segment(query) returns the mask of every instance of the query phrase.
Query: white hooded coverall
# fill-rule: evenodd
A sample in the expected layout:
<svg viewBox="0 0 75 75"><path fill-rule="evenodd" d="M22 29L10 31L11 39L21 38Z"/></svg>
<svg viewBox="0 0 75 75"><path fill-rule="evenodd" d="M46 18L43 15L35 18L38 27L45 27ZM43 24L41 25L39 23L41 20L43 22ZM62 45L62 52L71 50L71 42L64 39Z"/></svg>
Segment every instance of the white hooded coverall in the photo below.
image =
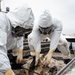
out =
<svg viewBox="0 0 75 75"><path fill-rule="evenodd" d="M16 26L24 27L22 28L27 28L33 26L33 24L34 18L33 13L31 9L32 8L30 8L24 4L25 5L22 5L19 7L15 9L14 10L7 13L0 12L0 73L3 73L11 69L10 63L7 55L7 50L13 49L11 50L23 49L23 37L19 37L15 38L11 33L12 29L11 31L12 25L15 29Z"/></svg>
<svg viewBox="0 0 75 75"><path fill-rule="evenodd" d="M57 20L59 19L53 18L51 17L53 16L51 16L49 11L47 10L46 9L40 17L38 23L35 24L31 33L31 34L28 35L28 41L30 49L31 50L35 50L36 52L40 52L41 50L41 41L45 38L47 37L50 38L50 50L53 50L53 52L56 48L57 46L59 50L60 51L64 54L68 54L69 52L69 48L67 43L68 43L66 39L63 37L62 32L62 27L63 29L61 21ZM40 33L39 30L39 26L44 27L44 28L47 27L51 26L53 31L49 34L45 35ZM31 52L31 55L35 55L35 54ZM59 43L61 44L58 44Z"/></svg>
<svg viewBox="0 0 75 75"><path fill-rule="evenodd" d="M62 27L63 29L62 24L58 19L54 18L51 17L53 16L51 16L49 11L47 10L45 10L42 15L41 15L39 20L38 23L35 24L31 33L31 34L28 35L28 39L30 39L28 41L30 49L31 50L35 50L36 52L40 52L41 50L41 41L45 38L47 37L50 38L50 50L53 50L53 52L56 48L57 47L59 51L65 55L66 55L70 53L69 48L68 42L67 41L64 37L61 32L62 32ZM46 28L44 27L50 27L51 26L53 31L49 34L45 35L40 33L39 30L39 26ZM35 54L31 52L31 55L35 55Z"/></svg>
<svg viewBox="0 0 75 75"><path fill-rule="evenodd" d="M41 50L41 42L44 38L49 37L51 41L50 42L50 50L55 50L58 44L62 30L62 24L58 19L54 18L51 17L50 12L46 10L47 11L44 11L42 15L41 15L39 20L37 24L34 25L32 32L28 35L28 39L30 50L36 50L36 52L40 52ZM45 35L40 33L39 28L39 26L46 28L44 27L50 27L51 26L53 31L49 34ZM31 39L31 40L30 41L30 39Z"/></svg>

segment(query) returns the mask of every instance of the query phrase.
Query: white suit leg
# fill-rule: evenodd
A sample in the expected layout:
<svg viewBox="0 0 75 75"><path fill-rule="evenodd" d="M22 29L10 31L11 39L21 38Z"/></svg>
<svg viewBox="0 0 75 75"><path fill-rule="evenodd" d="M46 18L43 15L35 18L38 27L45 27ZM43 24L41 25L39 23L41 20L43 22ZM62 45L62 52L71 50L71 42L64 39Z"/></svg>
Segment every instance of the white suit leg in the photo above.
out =
<svg viewBox="0 0 75 75"><path fill-rule="evenodd" d="M68 55L69 51L68 49L67 51L67 48L65 46L59 45L57 47L60 52L65 55Z"/></svg>
<svg viewBox="0 0 75 75"><path fill-rule="evenodd" d="M68 56L69 56L70 52L69 47L69 45L67 41L63 35L61 35L58 46L57 47L58 49L63 55Z"/></svg>

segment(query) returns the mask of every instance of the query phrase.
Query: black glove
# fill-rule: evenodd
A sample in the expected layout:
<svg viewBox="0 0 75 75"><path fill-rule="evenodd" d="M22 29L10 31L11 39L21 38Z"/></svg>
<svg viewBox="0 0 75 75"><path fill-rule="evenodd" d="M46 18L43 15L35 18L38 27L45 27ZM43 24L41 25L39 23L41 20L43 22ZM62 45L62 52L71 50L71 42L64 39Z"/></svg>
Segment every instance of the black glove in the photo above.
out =
<svg viewBox="0 0 75 75"><path fill-rule="evenodd" d="M24 63L18 63L17 65L16 60L17 56L14 56L10 53L8 53L8 55L10 62L11 68L14 70L18 69L22 69L22 65L24 65Z"/></svg>
<svg viewBox="0 0 75 75"><path fill-rule="evenodd" d="M35 69L35 58L37 57L33 56L33 60L30 65L30 68L28 69L33 70Z"/></svg>

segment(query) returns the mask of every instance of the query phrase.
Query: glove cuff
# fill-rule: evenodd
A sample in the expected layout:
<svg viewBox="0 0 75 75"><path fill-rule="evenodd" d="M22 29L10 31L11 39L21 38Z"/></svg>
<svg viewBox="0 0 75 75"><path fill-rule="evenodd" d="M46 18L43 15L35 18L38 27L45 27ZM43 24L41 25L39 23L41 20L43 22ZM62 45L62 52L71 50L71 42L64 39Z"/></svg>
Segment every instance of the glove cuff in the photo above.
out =
<svg viewBox="0 0 75 75"><path fill-rule="evenodd" d="M36 52L36 57L40 57L40 52Z"/></svg>
<svg viewBox="0 0 75 75"><path fill-rule="evenodd" d="M17 51L18 53L22 53L24 51L22 49L18 49Z"/></svg>
<svg viewBox="0 0 75 75"><path fill-rule="evenodd" d="M53 54L54 51L53 50L49 50L48 54Z"/></svg>

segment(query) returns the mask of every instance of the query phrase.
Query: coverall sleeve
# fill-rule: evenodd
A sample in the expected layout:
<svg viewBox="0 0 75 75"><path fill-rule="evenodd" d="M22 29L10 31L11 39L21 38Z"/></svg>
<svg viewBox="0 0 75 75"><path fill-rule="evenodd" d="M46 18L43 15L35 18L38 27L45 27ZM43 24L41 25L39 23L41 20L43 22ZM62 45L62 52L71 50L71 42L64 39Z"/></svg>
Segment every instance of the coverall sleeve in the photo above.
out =
<svg viewBox="0 0 75 75"><path fill-rule="evenodd" d="M5 13L0 12L0 72L5 72L10 69L11 69L10 63L9 59L7 55L7 46L6 48L7 41L7 37L8 33L7 35L8 28L8 24L9 25L7 17L6 18Z"/></svg>
<svg viewBox="0 0 75 75"><path fill-rule="evenodd" d="M51 37L50 48L50 50L55 50L58 44L62 30L62 27L61 23L58 23L58 24Z"/></svg>
<svg viewBox="0 0 75 75"><path fill-rule="evenodd" d="M7 55L7 50L6 46L7 42L7 34L4 30L0 28L0 72L5 72L10 69L11 69L11 68L8 56Z"/></svg>
<svg viewBox="0 0 75 75"><path fill-rule="evenodd" d="M38 32L39 31L33 31L32 33L28 35L28 43L30 50L35 50L36 52L40 52L41 51L41 47L40 36Z"/></svg>
<svg viewBox="0 0 75 75"><path fill-rule="evenodd" d="M23 49L23 37L17 37L17 49Z"/></svg>
<svg viewBox="0 0 75 75"><path fill-rule="evenodd" d="M2 46L6 45L7 41L7 33L0 28L0 46Z"/></svg>

